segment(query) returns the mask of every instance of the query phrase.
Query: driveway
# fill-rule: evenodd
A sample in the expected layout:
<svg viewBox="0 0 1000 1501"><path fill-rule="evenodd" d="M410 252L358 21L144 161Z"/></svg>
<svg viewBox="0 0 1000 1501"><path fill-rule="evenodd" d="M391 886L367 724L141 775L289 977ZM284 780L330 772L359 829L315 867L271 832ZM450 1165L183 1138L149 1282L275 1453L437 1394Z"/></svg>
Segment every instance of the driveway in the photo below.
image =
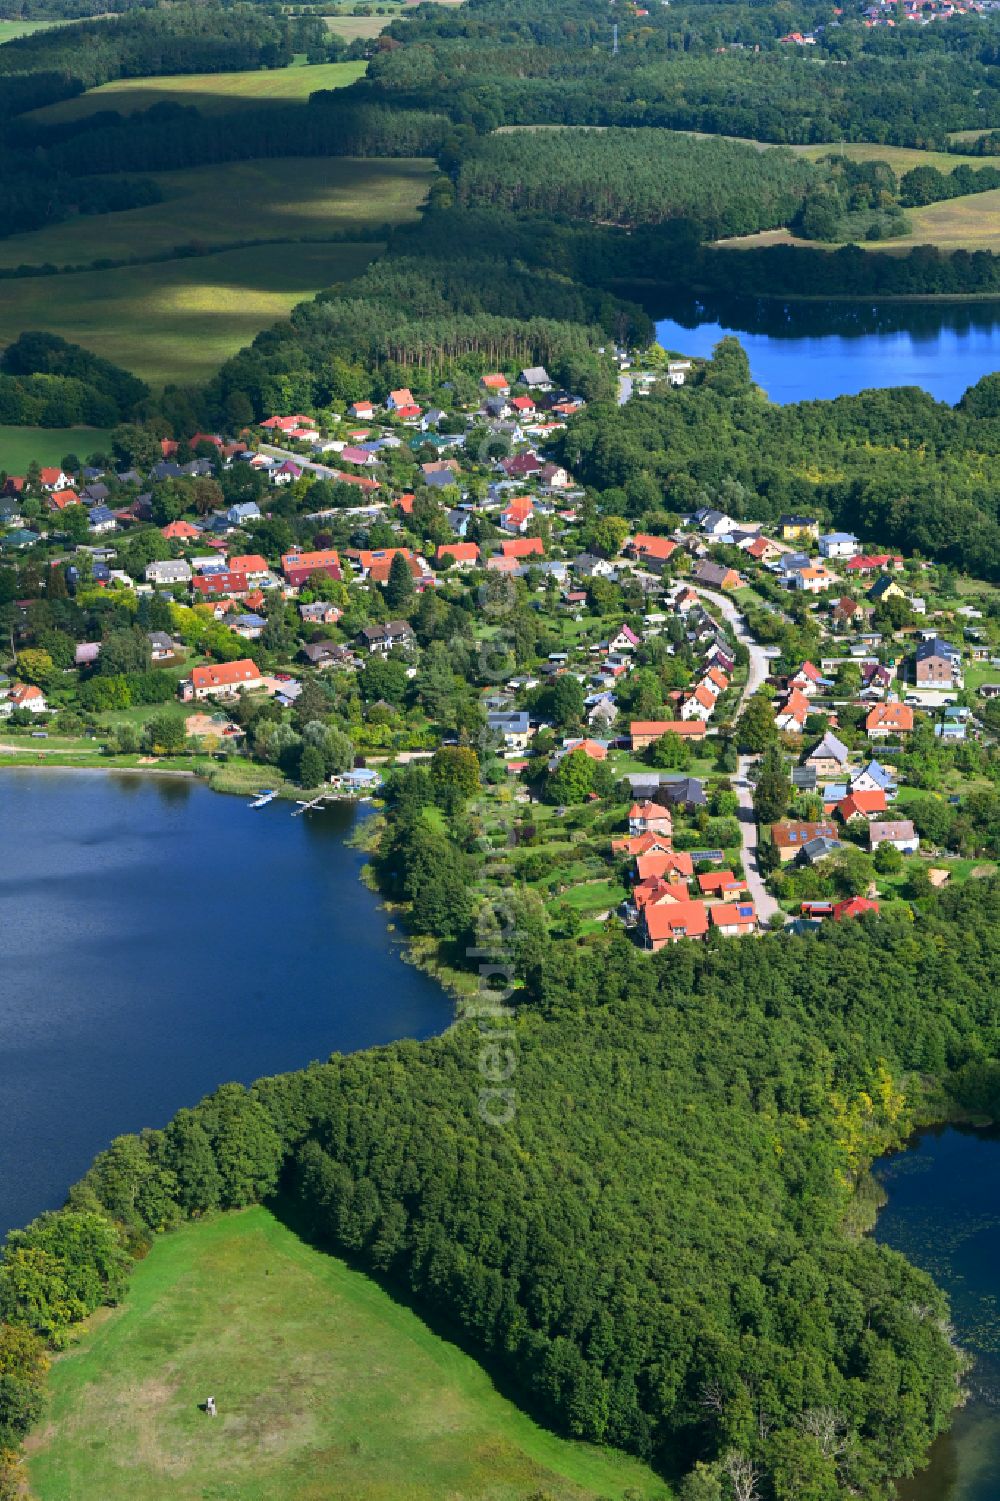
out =
<svg viewBox="0 0 1000 1501"><path fill-rule="evenodd" d="M624 374L620 374L618 384L618 403L621 407L630 399L633 389L633 382L631 376Z"/></svg>
<svg viewBox="0 0 1000 1501"><path fill-rule="evenodd" d="M772 917L781 910L778 902L766 890L757 859L757 827L753 812L752 789L748 780L748 769L754 758L747 756L739 756L737 772L732 784L737 794L739 805L738 816L740 827L744 874L756 909L761 926L768 926Z"/></svg>

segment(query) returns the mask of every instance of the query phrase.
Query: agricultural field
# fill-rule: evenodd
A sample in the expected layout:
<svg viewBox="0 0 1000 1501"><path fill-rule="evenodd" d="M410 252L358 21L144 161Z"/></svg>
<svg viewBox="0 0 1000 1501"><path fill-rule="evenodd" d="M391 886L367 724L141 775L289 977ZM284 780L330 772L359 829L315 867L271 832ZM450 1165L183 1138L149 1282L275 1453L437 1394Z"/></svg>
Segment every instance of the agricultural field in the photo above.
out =
<svg viewBox="0 0 1000 1501"><path fill-rule="evenodd" d="M814 162L833 153L857 162L886 161L899 176L919 166L933 167L944 173L949 173L964 162L969 165L969 159L943 152L869 143L831 143L789 147L792 151Z"/></svg>
<svg viewBox="0 0 1000 1501"><path fill-rule="evenodd" d="M877 242L869 248L904 252L916 245L935 244L943 251L966 250L984 250L996 252L1000 249L1000 188L983 193L967 195L907 211L913 227L910 234L888 242Z"/></svg>
<svg viewBox="0 0 1000 1501"><path fill-rule="evenodd" d="M172 1501L179 1496L239 1496L241 1501L309 1501L341 1495L355 1501L516 1501L542 1494L554 1501L659 1500L666 1492L647 1468L633 1459L554 1437L499 1395L483 1369L361 1273L303 1243L270 1212L256 1208L187 1227L158 1239L147 1259L138 1265L123 1307L96 1318L80 1343L54 1362L47 1419L30 1442L29 1475L37 1501L70 1501L89 1495L108 1501ZM199 1409L208 1394L214 1395L219 1415L211 1420Z"/></svg>
<svg viewBox="0 0 1000 1501"><path fill-rule="evenodd" d="M107 430L89 427L54 429L26 426L0 426L0 470L8 474L23 474L33 459L43 465L53 465L61 463L62 458L72 453L85 460L90 454L108 450L110 434Z"/></svg>
<svg viewBox="0 0 1000 1501"><path fill-rule="evenodd" d="M47 124L83 119L101 111L114 110L127 115L166 101L193 107L206 114L217 114L274 103L281 104L304 101L312 92L346 87L362 76L367 65L362 61L295 65L281 69L226 73L173 75L143 79L119 79L78 96L31 112L26 118Z"/></svg>
<svg viewBox="0 0 1000 1501"><path fill-rule="evenodd" d="M0 280L0 345L30 328L55 332L125 366L154 385L207 379L223 360L299 302L334 283L356 277L383 248L380 242L330 243L326 236L413 219L427 188L430 164L421 159L362 160L296 158L209 166L159 174L166 201L149 207L80 219L0 242L0 264L86 264L198 247L211 254L182 254L152 264L64 273L56 276ZM225 248L254 238L274 243Z"/></svg>
<svg viewBox="0 0 1000 1501"><path fill-rule="evenodd" d="M355 16L348 14L329 14L322 17L328 29L349 42L359 39L370 40L379 35L393 19L395 15Z"/></svg>
<svg viewBox="0 0 1000 1501"><path fill-rule="evenodd" d="M207 380L224 360L297 304L331 284L359 275L382 247L378 244L300 244L271 245L121 269L61 275L57 277L0 281L0 343L11 341L26 329L54 332L127 368L155 387L174 382L186 384Z"/></svg>
<svg viewBox="0 0 1000 1501"><path fill-rule="evenodd" d="M181 246L222 247L243 242L309 239L320 241L334 235L413 219L429 185L431 163L423 159L282 158L204 166L150 174L165 192L162 203L106 214L88 216L0 240L0 266L15 267L22 265L88 266L98 259L118 260L169 252ZM17 298L31 296L22 282ZM58 301L58 293L51 289L47 295ZM0 296L9 296L5 285Z"/></svg>

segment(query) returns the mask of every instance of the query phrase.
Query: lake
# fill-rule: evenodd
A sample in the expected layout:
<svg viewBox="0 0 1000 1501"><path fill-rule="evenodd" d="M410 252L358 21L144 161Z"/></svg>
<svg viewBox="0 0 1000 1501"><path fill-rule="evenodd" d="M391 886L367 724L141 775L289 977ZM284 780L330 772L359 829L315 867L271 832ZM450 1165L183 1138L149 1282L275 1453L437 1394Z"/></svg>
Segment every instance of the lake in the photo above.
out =
<svg viewBox="0 0 1000 1501"><path fill-rule="evenodd" d="M899 1501L995 1501L1000 1491L1000 1139L1000 1131L946 1128L921 1133L905 1152L878 1163L875 1172L888 1194L888 1204L879 1214L874 1237L900 1251L925 1270L948 1292L959 1343L976 1358L965 1382L973 1398L957 1415L953 1427L933 1444L929 1467L898 1488Z"/></svg>
<svg viewBox="0 0 1000 1501"><path fill-rule="evenodd" d="M656 337L665 348L704 358L724 335L735 334L748 352L753 378L776 403L834 397L880 386L916 385L953 405L970 385L1000 367L1000 303L782 303L766 300L678 297L657 304Z"/></svg>
<svg viewBox="0 0 1000 1501"><path fill-rule="evenodd" d="M376 899L358 879L365 856L345 843L360 812L345 804L294 818L286 801L258 810L188 779L7 768L0 772L0 1235L61 1202L67 1190L114 1135L158 1125L220 1084L293 1069L338 1052L441 1032L452 1021L452 1005L438 984L403 960Z"/></svg>

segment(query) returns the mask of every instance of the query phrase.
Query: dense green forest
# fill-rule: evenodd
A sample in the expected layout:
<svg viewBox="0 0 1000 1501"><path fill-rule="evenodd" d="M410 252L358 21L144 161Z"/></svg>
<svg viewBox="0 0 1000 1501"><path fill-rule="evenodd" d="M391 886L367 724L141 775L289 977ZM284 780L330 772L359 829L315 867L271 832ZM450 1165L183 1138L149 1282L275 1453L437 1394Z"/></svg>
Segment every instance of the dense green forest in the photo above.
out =
<svg viewBox="0 0 1000 1501"><path fill-rule="evenodd" d="M812 164L783 151L760 152L752 147L721 140L699 140L663 131L610 129L602 132L574 130L492 135L464 156L457 180L458 201L465 206L489 205L495 208L626 225L658 222L667 218L687 218L706 239L718 238L786 224L796 215L819 172Z"/></svg>

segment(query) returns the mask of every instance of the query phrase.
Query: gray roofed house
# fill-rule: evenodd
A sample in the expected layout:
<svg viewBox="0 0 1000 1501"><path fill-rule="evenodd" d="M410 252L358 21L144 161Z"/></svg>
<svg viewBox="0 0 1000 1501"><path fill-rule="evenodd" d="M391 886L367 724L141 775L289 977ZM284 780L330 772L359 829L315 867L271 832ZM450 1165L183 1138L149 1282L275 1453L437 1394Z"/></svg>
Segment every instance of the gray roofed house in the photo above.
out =
<svg viewBox="0 0 1000 1501"><path fill-rule="evenodd" d="M817 785L817 772L814 766L805 765L793 768L791 772L791 779L793 787L800 792L813 792Z"/></svg>
<svg viewBox="0 0 1000 1501"><path fill-rule="evenodd" d="M413 639L413 631L407 621L398 620L363 628L359 638L371 654L379 652L386 656L394 647L406 644Z"/></svg>
<svg viewBox="0 0 1000 1501"><path fill-rule="evenodd" d="M661 781L657 799L669 807L680 807L688 811L693 811L706 806L707 800L702 782L696 778L687 777L672 781Z"/></svg>
<svg viewBox="0 0 1000 1501"><path fill-rule="evenodd" d="M150 562L146 567L144 576L146 581L154 584L169 585L181 583L189 583L192 577L192 571L189 564L184 559L168 559L168 560Z"/></svg>
<svg viewBox="0 0 1000 1501"><path fill-rule="evenodd" d="M917 850L920 842L912 821L908 820L876 820L869 823L868 828L871 851L883 844L890 844L902 852L911 853Z"/></svg>
<svg viewBox="0 0 1000 1501"><path fill-rule="evenodd" d="M239 525L249 520L260 519L261 514L257 503L252 501L239 503L230 506L226 514L228 521L235 525Z"/></svg>
<svg viewBox="0 0 1000 1501"><path fill-rule="evenodd" d="M801 857L807 864L812 864L835 853L843 847L842 842L825 836L821 836L808 841L802 848L800 852Z"/></svg>
<svg viewBox="0 0 1000 1501"><path fill-rule="evenodd" d="M806 765L812 766L819 775L831 775L843 770L849 758L848 747L831 731L827 731L806 758Z"/></svg>
<svg viewBox="0 0 1000 1501"><path fill-rule="evenodd" d="M524 385L533 390L548 392L552 390L553 384L547 370L542 366L528 367L520 371L517 383Z"/></svg>
<svg viewBox="0 0 1000 1501"><path fill-rule="evenodd" d="M174 655L175 645L168 633L161 631L151 631L146 633L151 647L152 658L154 662L166 660Z"/></svg>
<svg viewBox="0 0 1000 1501"><path fill-rule="evenodd" d="M101 648L101 642L77 643L75 650L74 662L76 666L89 666L96 662L99 656Z"/></svg>

